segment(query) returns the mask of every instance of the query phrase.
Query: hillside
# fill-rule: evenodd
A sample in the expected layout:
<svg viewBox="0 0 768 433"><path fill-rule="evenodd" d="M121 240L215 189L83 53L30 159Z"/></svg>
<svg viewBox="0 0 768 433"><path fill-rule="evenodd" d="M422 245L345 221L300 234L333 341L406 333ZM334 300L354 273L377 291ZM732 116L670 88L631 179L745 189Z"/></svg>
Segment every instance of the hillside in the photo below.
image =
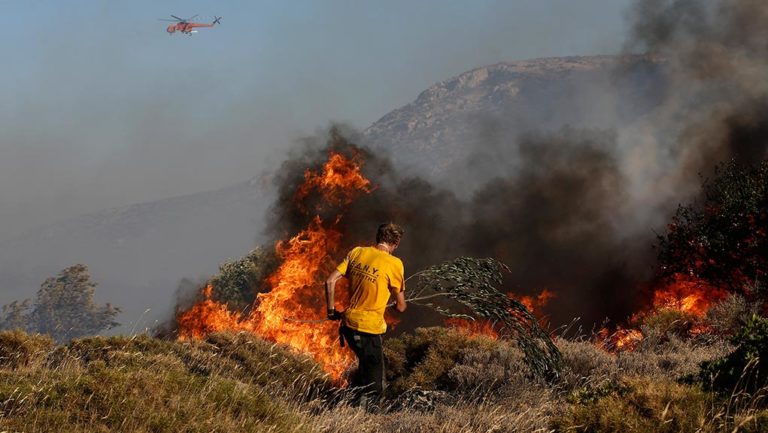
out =
<svg viewBox="0 0 768 433"><path fill-rule="evenodd" d="M581 57L547 58L503 63L477 68L437 83L421 93L413 102L387 114L364 131L364 138L374 147L387 150L397 164L414 170L423 175L442 180L455 169L465 169L473 162L472 158L502 154L497 148L508 148L518 135L531 130L557 129L564 125L592 128L612 128L629 123L644 115L658 102L664 87L659 85L664 63L658 59L645 57L588 56Z"/></svg>
<svg viewBox="0 0 768 433"><path fill-rule="evenodd" d="M441 328L423 328L405 337L385 340L385 352L390 360L387 375L391 380L386 403L373 414L356 407L345 391L334 386L311 359L247 334L212 334L203 341L169 342L144 336L78 339L65 346L53 346L48 338L17 333L0 332L0 431L71 432L340 432L472 432L593 431L680 432L765 431L767 411L715 400L696 386L680 384L673 379L697 370L697 362L721 356L728 348L722 344L706 346L675 340L616 356L605 352L589 342L557 341L568 370L555 388L530 377L521 362L521 352L508 342Z"/></svg>

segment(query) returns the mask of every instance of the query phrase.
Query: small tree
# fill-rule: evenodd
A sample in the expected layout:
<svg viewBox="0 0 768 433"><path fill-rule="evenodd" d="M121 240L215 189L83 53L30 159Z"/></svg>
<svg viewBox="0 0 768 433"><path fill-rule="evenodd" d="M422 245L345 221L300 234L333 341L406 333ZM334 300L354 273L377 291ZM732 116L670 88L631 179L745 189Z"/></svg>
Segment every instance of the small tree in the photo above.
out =
<svg viewBox="0 0 768 433"><path fill-rule="evenodd" d="M74 338L95 334L119 325L114 319L121 309L108 304L99 307L93 300L96 284L91 281L88 269L85 265L79 264L62 270L56 277L47 278L41 286L33 302L26 300L20 303L16 301L3 307L3 317L0 321L0 329L22 329L26 331L50 335L57 342L66 342Z"/></svg>

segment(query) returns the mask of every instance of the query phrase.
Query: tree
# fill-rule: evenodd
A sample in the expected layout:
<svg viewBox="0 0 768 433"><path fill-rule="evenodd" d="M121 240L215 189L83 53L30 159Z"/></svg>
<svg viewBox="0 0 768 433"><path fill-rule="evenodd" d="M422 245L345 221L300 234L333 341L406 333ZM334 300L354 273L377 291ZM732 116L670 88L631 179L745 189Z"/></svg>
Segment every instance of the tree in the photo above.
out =
<svg viewBox="0 0 768 433"><path fill-rule="evenodd" d="M755 166L746 166L733 161L717 167L713 178L703 182L701 199L694 203L679 207L666 233L659 237L658 248L659 270L662 277L670 277L676 274L688 275L731 290L739 292L764 279L768 262L768 160Z"/></svg>
<svg viewBox="0 0 768 433"><path fill-rule="evenodd" d="M21 329L30 332L50 335L55 341L62 343L78 337L96 334L119 325L114 319L121 310L109 304L98 306L93 300L96 284L91 281L88 269L85 265L79 264L62 270L56 277L47 278L38 291L34 301L26 300L20 303L16 301L3 307L3 316L0 322L0 329Z"/></svg>

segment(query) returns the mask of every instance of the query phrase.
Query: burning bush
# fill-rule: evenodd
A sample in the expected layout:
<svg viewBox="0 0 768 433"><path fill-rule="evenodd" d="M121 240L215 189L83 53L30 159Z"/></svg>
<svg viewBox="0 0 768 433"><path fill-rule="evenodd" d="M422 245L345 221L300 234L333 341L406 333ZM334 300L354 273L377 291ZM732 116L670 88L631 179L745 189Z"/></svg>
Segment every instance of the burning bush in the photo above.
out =
<svg viewBox="0 0 768 433"><path fill-rule="evenodd" d="M756 166L745 166L732 161L718 167L713 178L704 181L702 198L698 202L679 207L665 235L659 237L659 269L662 276L671 277L677 274L699 278L713 285L726 288L734 292L744 292L745 285L765 277L768 266L768 168L768 160ZM765 302L765 295L760 293L760 299Z"/></svg>
<svg viewBox="0 0 768 433"><path fill-rule="evenodd" d="M219 273L209 280L212 287L212 298L216 301L226 303L230 310L237 311L245 309L251 306L255 300L256 296L261 290L264 278L275 270L276 264L274 253L262 248L256 248L242 258L225 262L219 266Z"/></svg>

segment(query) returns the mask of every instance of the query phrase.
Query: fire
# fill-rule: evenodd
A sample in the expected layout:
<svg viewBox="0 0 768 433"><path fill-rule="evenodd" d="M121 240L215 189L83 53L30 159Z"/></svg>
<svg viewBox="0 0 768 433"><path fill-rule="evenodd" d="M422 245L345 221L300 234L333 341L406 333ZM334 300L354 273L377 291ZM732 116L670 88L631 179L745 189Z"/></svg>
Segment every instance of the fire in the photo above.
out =
<svg viewBox="0 0 768 433"><path fill-rule="evenodd" d="M655 289L651 306L646 310L635 314L631 319L631 323L639 323L649 316L657 312L667 310L675 311L691 317L694 322L688 332L691 336L709 332L711 328L703 321L697 320L705 317L712 306L728 297L728 291L691 276L676 274L671 281ZM609 335L608 328L603 328L597 333L596 344L610 351L630 351L635 349L644 336L639 329L624 329L619 327L614 333Z"/></svg>
<svg viewBox="0 0 768 433"><path fill-rule="evenodd" d="M507 294L509 297L517 300L521 303L532 313L537 312L547 305L549 301L556 297L555 293L547 289L545 289L535 296L522 296L518 297L512 293Z"/></svg>
<svg viewBox="0 0 768 433"><path fill-rule="evenodd" d="M208 285L201 291L205 299L177 316L177 321L179 328L179 339L183 340L190 339L199 339L210 333L227 330L242 331L253 331L253 325L248 321L244 321L239 313L230 311L225 304L219 303L211 299L212 290L212 286Z"/></svg>
<svg viewBox="0 0 768 433"><path fill-rule="evenodd" d="M295 203L311 219L307 227L288 240L276 242L275 250L282 263L265 281L268 291L258 295L254 308L247 316L228 310L226 306L211 299L212 288L208 285L203 291L204 299L189 309L178 314L177 319L179 339L202 338L209 333L226 330L251 332L273 341L291 346L301 352L312 355L334 379L339 380L345 369L352 363L354 356L351 351L340 348L338 341L338 322L321 320L325 317L323 281L332 268L334 255L339 252L343 234L336 228L343 215L345 207L361 194L371 192L370 182L361 173L362 161L356 156L349 158L333 151L320 171L305 170L304 181L294 195ZM314 210L340 209L333 221L324 221L317 214L313 216L305 202L316 196L319 200ZM338 298L344 299L342 286Z"/></svg>
<svg viewBox="0 0 768 433"><path fill-rule="evenodd" d="M370 181L361 174L360 169L361 162L357 156L353 159L349 159L338 153L332 153L320 174L309 170L305 171L303 184L297 189L295 199L297 203L302 203L314 190L318 191L325 203L333 206L348 205L361 192L370 192L371 188Z"/></svg>
<svg viewBox="0 0 768 433"><path fill-rule="evenodd" d="M447 327L456 329L466 333L471 336L485 336L494 339L498 339L499 335L494 326L493 323L487 320L471 320L459 318L449 318L444 321L444 325Z"/></svg>
<svg viewBox="0 0 768 433"><path fill-rule="evenodd" d="M656 310L663 309L674 310L689 314L698 317L703 317L715 303L723 300L729 294L726 290L719 288L697 279L680 274L676 274L672 282L665 286L655 291L653 301L653 308Z"/></svg>
<svg viewBox="0 0 768 433"><path fill-rule="evenodd" d="M325 303L321 281L332 263L328 254L337 251L340 245L341 233L331 228L324 228L319 217L315 217L309 227L287 242L280 242L276 247L279 256L282 260L282 264L266 281L272 291L258 295L256 313L258 317L257 333L265 338L281 343L287 344L302 352L311 354L333 377L338 378L354 359L351 351L339 349L338 341L338 323L331 321L309 324L303 321L321 318L325 316Z"/></svg>

